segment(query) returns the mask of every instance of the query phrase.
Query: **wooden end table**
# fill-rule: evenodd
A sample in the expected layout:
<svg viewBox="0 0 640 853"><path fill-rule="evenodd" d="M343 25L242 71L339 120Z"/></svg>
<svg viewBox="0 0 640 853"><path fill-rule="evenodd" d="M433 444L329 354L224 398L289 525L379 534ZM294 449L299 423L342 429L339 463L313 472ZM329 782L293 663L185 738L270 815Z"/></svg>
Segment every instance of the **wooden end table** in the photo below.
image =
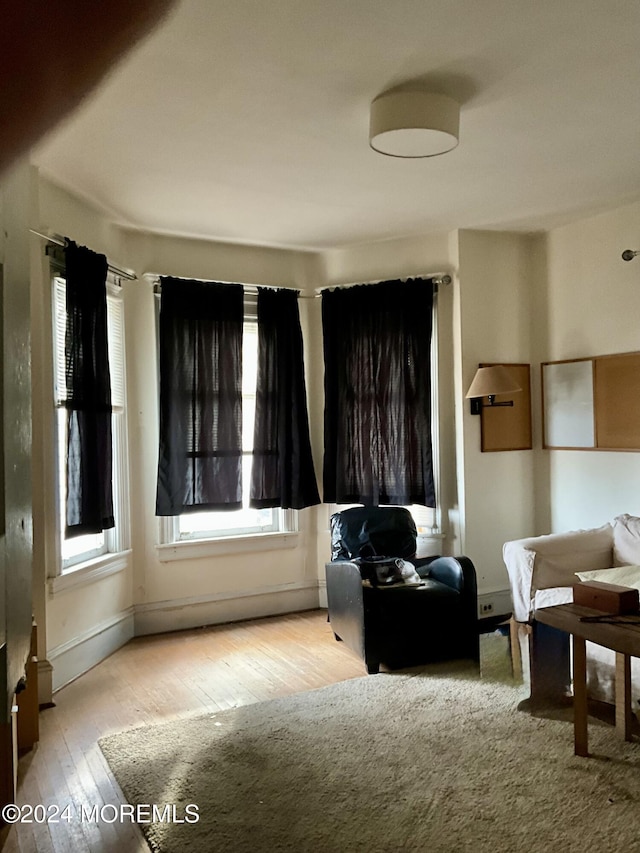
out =
<svg viewBox="0 0 640 853"><path fill-rule="evenodd" d="M630 690L631 686L630 657L640 657L640 615L610 617L613 621L581 621L582 617L607 616L599 611L575 604L564 604L535 610L535 620L571 634L573 647L574 733L574 750L576 755L588 757L586 666L586 640L590 641L615 651L616 657L615 680L615 715L616 729L624 740L631 741L632 714Z"/></svg>

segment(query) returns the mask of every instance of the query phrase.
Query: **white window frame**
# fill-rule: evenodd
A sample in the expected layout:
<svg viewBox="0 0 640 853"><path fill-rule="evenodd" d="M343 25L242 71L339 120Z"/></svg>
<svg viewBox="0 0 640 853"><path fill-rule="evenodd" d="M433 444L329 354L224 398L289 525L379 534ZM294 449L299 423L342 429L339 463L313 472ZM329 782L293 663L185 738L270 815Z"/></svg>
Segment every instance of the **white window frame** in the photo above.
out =
<svg viewBox="0 0 640 853"><path fill-rule="evenodd" d="M127 564L126 556L130 551L129 464L126 407L126 374L124 308L119 280L109 272L107 282L107 315L113 414L112 420L113 498L115 527L102 532L102 546L87 549L67 558L63 558L65 504L63 492L65 459L62 444L64 437L61 433L65 394L64 379L64 341L66 324L65 283L64 271L52 269L53 380L55 484L56 532L56 571L52 583L53 592L124 569Z"/></svg>
<svg viewBox="0 0 640 853"><path fill-rule="evenodd" d="M180 517L188 519L193 513L186 513L182 516L159 517L159 543L156 547L161 561L167 561L249 551L271 550L293 547L297 544L298 514L295 510L275 508L271 510L274 523L265 529L255 526L222 528L180 533ZM246 407L246 397L255 396L255 389L252 396L244 387L243 392L243 497L245 505L250 486L250 466L249 461L252 457L252 450L249 446L253 435L253 406ZM257 346L257 293L245 288L244 295L244 328L243 341L247 341L246 330L254 332ZM156 327L158 331L159 299L156 304ZM255 373L250 373L252 388L255 380ZM228 512L220 512L220 516L233 515ZM247 371L243 369L243 379L247 377ZM246 359L243 351L243 358L246 368Z"/></svg>

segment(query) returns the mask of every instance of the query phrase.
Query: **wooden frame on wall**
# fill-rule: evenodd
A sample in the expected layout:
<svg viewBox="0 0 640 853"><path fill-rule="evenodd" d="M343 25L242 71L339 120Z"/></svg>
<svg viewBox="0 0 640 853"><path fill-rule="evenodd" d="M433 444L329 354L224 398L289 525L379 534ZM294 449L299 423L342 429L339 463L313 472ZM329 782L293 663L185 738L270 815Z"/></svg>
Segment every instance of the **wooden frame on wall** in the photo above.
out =
<svg viewBox="0 0 640 853"><path fill-rule="evenodd" d="M541 366L542 378L543 447L547 449L623 451L640 451L640 351L544 363Z"/></svg>
<svg viewBox="0 0 640 853"><path fill-rule="evenodd" d="M490 452L522 450L532 449L531 393L530 388L530 364L499 363L506 367L517 380L522 390L508 395L496 395L496 402L513 401L513 406L497 407L484 406L481 410L481 452ZM490 367L498 363L482 363L479 367Z"/></svg>

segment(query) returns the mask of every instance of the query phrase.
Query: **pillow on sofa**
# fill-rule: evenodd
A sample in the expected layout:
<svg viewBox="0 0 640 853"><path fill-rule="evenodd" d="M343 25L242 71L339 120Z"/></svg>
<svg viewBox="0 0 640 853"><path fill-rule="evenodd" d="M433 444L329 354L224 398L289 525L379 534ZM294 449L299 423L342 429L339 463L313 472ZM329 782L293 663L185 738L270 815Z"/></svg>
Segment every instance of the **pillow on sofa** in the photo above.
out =
<svg viewBox="0 0 640 853"><path fill-rule="evenodd" d="M640 565L626 565L622 566L593 571L577 572L575 573L580 580L585 581L594 581L619 585L626 587L631 587L640 590Z"/></svg>
<svg viewBox="0 0 640 853"><path fill-rule="evenodd" d="M626 514L614 518L613 529L613 566L634 565L640 564L640 518Z"/></svg>

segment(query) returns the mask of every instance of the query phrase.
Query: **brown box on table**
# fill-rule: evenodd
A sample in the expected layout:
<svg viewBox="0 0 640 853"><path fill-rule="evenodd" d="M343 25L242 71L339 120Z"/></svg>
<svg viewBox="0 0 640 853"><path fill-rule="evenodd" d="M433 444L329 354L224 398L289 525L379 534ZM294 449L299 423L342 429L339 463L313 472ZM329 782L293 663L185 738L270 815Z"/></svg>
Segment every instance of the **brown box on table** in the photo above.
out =
<svg viewBox="0 0 640 853"><path fill-rule="evenodd" d="M639 591L634 588L594 581L588 581L573 584L573 597L574 603L615 615L633 613L637 613L640 608L639 602L640 598Z"/></svg>

